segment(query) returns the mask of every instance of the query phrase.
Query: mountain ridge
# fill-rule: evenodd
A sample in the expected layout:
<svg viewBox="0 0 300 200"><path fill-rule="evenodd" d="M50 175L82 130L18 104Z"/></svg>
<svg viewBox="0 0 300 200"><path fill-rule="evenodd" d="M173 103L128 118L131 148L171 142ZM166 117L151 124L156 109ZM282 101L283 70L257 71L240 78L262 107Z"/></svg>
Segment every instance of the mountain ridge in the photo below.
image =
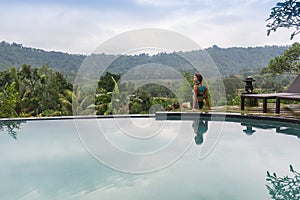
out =
<svg viewBox="0 0 300 200"><path fill-rule="evenodd" d="M0 71L3 71L14 66L18 68L25 64L31 65L33 67L42 67L44 64L53 69L62 72L67 78L74 79L79 68L84 60L89 55L77 54L72 54L56 51L50 51L28 47L24 47L22 44L10 43L3 41L0 44ZM218 68L222 76L227 76L249 70L258 69L265 67L271 59L282 54L289 46L277 46L237 47L221 48L216 45L212 45L214 46L204 49L210 56L213 60ZM114 56L118 61L111 64L109 71L121 74L138 65L155 61L156 62L165 64L170 66L174 65L179 69L186 70L178 63L171 62L176 52L172 53L161 53L153 55L144 54L134 55L110 55L104 54L104 56ZM180 52L180 54L186 55L193 59L197 60L197 53L201 50L195 50L187 52Z"/></svg>

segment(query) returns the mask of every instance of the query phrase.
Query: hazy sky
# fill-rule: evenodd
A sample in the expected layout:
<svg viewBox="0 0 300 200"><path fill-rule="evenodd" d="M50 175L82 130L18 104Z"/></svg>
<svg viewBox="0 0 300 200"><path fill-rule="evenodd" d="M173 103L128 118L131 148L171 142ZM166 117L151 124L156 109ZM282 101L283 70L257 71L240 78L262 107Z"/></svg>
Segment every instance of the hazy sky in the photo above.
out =
<svg viewBox="0 0 300 200"><path fill-rule="evenodd" d="M296 36L293 40L289 40L290 36L291 30L281 29L267 37L266 32L266 20L272 7L280 0L165 0L42 0L2 0L0 3L0 41L3 41L20 43L26 46L48 50L87 54L93 52L100 44L116 35L124 32L142 28L160 28L174 31L184 35L196 42L200 47L205 48L215 45L222 47L228 47L239 46L243 47L252 46L277 45L286 45L298 41L300 37Z"/></svg>

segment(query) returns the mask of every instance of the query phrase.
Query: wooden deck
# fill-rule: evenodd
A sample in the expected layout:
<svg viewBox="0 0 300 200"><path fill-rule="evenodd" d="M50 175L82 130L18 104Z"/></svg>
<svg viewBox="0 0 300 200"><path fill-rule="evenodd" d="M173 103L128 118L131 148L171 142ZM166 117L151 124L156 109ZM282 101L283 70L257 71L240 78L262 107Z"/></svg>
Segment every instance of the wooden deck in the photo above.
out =
<svg viewBox="0 0 300 200"><path fill-rule="evenodd" d="M277 114L275 113L276 109L276 104L275 102L273 103L268 103L267 112L265 113L263 113L263 106L261 102L258 107L251 107L247 106L244 111L241 111L239 106L227 106L226 108L226 112L232 112L236 113L238 112L248 114L260 116L272 116L286 118L293 118L300 119L300 104L281 104L280 109L280 114Z"/></svg>

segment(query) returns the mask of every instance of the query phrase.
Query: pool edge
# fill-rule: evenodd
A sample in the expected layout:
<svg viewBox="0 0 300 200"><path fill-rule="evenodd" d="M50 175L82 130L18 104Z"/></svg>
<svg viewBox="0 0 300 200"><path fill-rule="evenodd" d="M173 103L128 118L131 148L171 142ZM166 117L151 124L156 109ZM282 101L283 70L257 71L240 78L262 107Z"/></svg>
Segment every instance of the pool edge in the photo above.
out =
<svg viewBox="0 0 300 200"><path fill-rule="evenodd" d="M245 114L237 113L232 113L210 112L206 113L202 112L157 112L154 114L135 114L113 115L99 115L77 116L65 116L45 117L41 117L19 118L1 118L0 121L28 121L51 120L65 120L88 119L102 119L125 118L155 118L159 120L165 120L163 119L171 120L174 118L182 117L186 119L196 117L213 118L219 118L223 121L228 121L225 119L243 119L266 120L283 122L292 123L300 123L300 119L294 118L287 118L272 116L262 116Z"/></svg>

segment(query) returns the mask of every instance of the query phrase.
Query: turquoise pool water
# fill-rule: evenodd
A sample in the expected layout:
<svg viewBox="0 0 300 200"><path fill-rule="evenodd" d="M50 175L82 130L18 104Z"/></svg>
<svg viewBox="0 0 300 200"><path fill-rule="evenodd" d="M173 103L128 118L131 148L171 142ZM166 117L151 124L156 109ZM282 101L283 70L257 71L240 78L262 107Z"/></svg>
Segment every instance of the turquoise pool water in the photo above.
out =
<svg viewBox="0 0 300 200"><path fill-rule="evenodd" d="M216 121L204 118L179 120L158 120L151 118L123 118L60 120L50 120L2 122L0 136L0 199L31 199L99 199L107 200L128 199L132 200L139 199L177 199L194 200L199 199L218 200L222 199L235 200L272 199L267 188L267 170L271 173L276 172L278 177L288 176L292 178L293 174L290 170L290 164L295 171L300 171L300 161L299 157L300 145L300 125L296 123L289 123L244 119L240 123L236 120ZM109 143L104 143L96 138L92 141L82 135L95 136L92 134L100 134ZM110 144L126 154L120 154L116 151L110 151L106 144ZM202 156L203 148L207 148L206 155ZM126 157L130 154L138 155L136 157Z"/></svg>

